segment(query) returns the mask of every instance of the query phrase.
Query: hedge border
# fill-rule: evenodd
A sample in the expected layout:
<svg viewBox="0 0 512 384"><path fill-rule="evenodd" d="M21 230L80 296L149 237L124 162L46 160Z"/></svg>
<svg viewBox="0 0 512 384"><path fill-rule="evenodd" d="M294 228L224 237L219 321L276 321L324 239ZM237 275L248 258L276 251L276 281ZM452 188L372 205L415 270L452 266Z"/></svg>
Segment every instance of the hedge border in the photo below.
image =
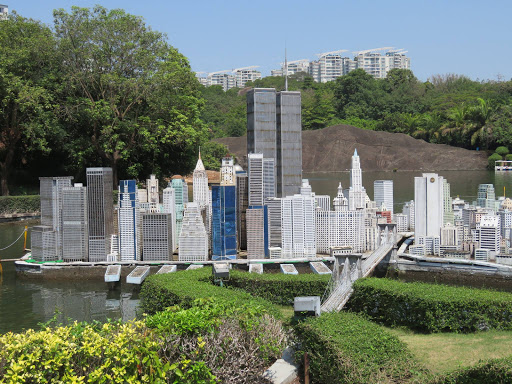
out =
<svg viewBox="0 0 512 384"><path fill-rule="evenodd" d="M355 383L426 382L430 380L432 376L427 369L419 364L403 342L397 337L376 324L355 313L340 312L338 313L325 313L318 317L309 319L296 325L295 329L301 342L301 351L295 356L302 357L304 352L308 352L312 383Z"/></svg>
<svg viewBox="0 0 512 384"><path fill-rule="evenodd" d="M303 274L297 275L273 274L257 274L236 270L231 270L229 280L224 283L228 286L238 288L255 296L260 297L276 304L283 305L293 305L294 297L299 296L323 296L331 275Z"/></svg>
<svg viewBox="0 0 512 384"><path fill-rule="evenodd" d="M187 271L180 271L173 273L152 275L147 278L142 286L140 293L140 308L144 313L153 314L166 308L175 305L179 305L185 308L190 308L193 304L194 300L204 298L213 298L223 301L227 301L244 305L249 302L263 307L273 316L277 318L281 318L281 313L273 304L268 301L238 289L230 289L226 287L222 287L212 284L212 267L205 267L199 269Z"/></svg>
<svg viewBox="0 0 512 384"><path fill-rule="evenodd" d="M30 213L36 213L40 212L40 195L24 195L22 196L0 196L0 214Z"/></svg>
<svg viewBox="0 0 512 384"><path fill-rule="evenodd" d="M481 289L414 282L404 282L388 279L367 278L358 280L354 284L354 291L349 302L350 310L365 314L375 321L391 326L404 326L416 331L429 333L444 332L460 332L464 333L490 329L505 330L512 330L512 294L508 293Z"/></svg>

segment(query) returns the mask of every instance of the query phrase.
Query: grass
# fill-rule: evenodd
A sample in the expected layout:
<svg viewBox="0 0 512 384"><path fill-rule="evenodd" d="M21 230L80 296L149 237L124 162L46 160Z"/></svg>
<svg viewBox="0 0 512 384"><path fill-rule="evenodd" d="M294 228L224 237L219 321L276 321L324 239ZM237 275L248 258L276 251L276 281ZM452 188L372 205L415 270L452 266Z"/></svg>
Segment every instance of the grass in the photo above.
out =
<svg viewBox="0 0 512 384"><path fill-rule="evenodd" d="M419 361L434 373L446 373L459 368L475 365L480 360L505 357L512 355L512 331L491 331L466 334L449 333L421 334L415 333L407 329L399 328L392 328L384 327L392 333L399 337L402 341L406 343L409 349Z"/></svg>

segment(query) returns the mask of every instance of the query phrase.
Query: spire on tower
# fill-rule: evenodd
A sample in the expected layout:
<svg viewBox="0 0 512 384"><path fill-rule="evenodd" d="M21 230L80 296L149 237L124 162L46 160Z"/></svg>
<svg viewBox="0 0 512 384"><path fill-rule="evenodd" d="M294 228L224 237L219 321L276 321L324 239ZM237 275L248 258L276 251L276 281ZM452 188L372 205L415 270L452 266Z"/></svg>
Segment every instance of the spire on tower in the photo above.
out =
<svg viewBox="0 0 512 384"><path fill-rule="evenodd" d="M354 155L354 156L358 156L357 152L357 148L355 148Z"/></svg>

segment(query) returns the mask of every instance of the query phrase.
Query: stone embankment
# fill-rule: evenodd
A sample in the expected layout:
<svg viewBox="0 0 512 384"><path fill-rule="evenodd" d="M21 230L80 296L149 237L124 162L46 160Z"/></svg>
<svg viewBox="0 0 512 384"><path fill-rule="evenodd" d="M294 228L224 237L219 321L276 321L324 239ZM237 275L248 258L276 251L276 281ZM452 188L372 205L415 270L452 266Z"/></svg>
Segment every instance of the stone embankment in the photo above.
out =
<svg viewBox="0 0 512 384"><path fill-rule="evenodd" d="M318 130L302 132L303 147L303 172L336 172L349 170L354 149L357 148L361 158L361 168L367 171L404 171L481 170L487 169L487 153L455 147L442 144L432 144L419 139L415 139L405 134L366 130L346 125L338 125ZM246 156L247 151L246 136L215 139L220 143L225 144L245 170L247 161Z"/></svg>

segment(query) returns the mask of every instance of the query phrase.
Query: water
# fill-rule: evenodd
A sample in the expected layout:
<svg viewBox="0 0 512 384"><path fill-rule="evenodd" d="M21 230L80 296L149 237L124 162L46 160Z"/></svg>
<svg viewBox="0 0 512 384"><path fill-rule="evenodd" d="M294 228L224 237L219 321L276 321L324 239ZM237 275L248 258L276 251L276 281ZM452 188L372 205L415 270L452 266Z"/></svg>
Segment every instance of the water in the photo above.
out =
<svg viewBox="0 0 512 384"><path fill-rule="evenodd" d="M455 198L458 196L462 199L471 202L476 200L478 184L490 183L495 185L496 197L503 195L503 187L506 187L506 193L508 197L512 197L512 172L496 174L494 171L487 171L441 171L437 173L443 176L450 183L451 189L451 196ZM373 182L380 179L387 180L393 180L394 186L394 213L401 213L403 204L408 201L414 199L414 177L423 175L421 171L405 171L393 172L385 171L363 172L362 177L364 186L370 198L373 199ZM333 199L336 195L339 182L341 181L343 189L350 187L350 177L349 172L340 172L338 173L318 173L304 174L303 177L308 178L313 190L317 194L330 195Z"/></svg>
<svg viewBox="0 0 512 384"><path fill-rule="evenodd" d="M133 291L132 287L125 284L115 290L109 291L106 284L101 282L40 281L17 278L13 262L2 262L3 272L0 276L0 334L10 331L17 332L30 328L38 328L40 323L47 322L57 313L57 322L66 323L70 320L87 321L97 320L103 322L109 319L126 321L135 318L138 301L138 293ZM32 226L38 222L24 222L4 223L0 224L0 249L13 242L20 235L25 225ZM23 242L21 241L14 246L5 251L0 251L0 259L19 258L22 254Z"/></svg>
<svg viewBox="0 0 512 384"><path fill-rule="evenodd" d="M61 282L28 280L15 277L14 262L2 262L3 273L0 277L0 333L38 327L38 323L45 322L53 317L56 309L61 312L58 316L58 321L65 322L68 318L81 321L116 319L128 320L134 318L139 297L130 285L122 284L119 290L109 291L103 282ZM501 195L505 185L508 196L512 195L512 173L500 175L487 171L446 171L440 172L451 184L452 197L459 195L462 199L472 201L476 199L477 188L480 183L495 183L496 195ZM401 212L403 203L414 198L414 176L420 176L422 172L363 172L363 183L370 197L373 198L373 180L390 179L394 181L394 192L395 212ZM339 173L305 174L304 177L309 179L314 192L336 196L338 183L341 181L344 188L349 186L349 172ZM31 221L0 224L0 248L4 247L16 239L23 230L24 225L32 226L38 222ZM19 258L22 253L22 241L6 251L0 251L0 259Z"/></svg>

